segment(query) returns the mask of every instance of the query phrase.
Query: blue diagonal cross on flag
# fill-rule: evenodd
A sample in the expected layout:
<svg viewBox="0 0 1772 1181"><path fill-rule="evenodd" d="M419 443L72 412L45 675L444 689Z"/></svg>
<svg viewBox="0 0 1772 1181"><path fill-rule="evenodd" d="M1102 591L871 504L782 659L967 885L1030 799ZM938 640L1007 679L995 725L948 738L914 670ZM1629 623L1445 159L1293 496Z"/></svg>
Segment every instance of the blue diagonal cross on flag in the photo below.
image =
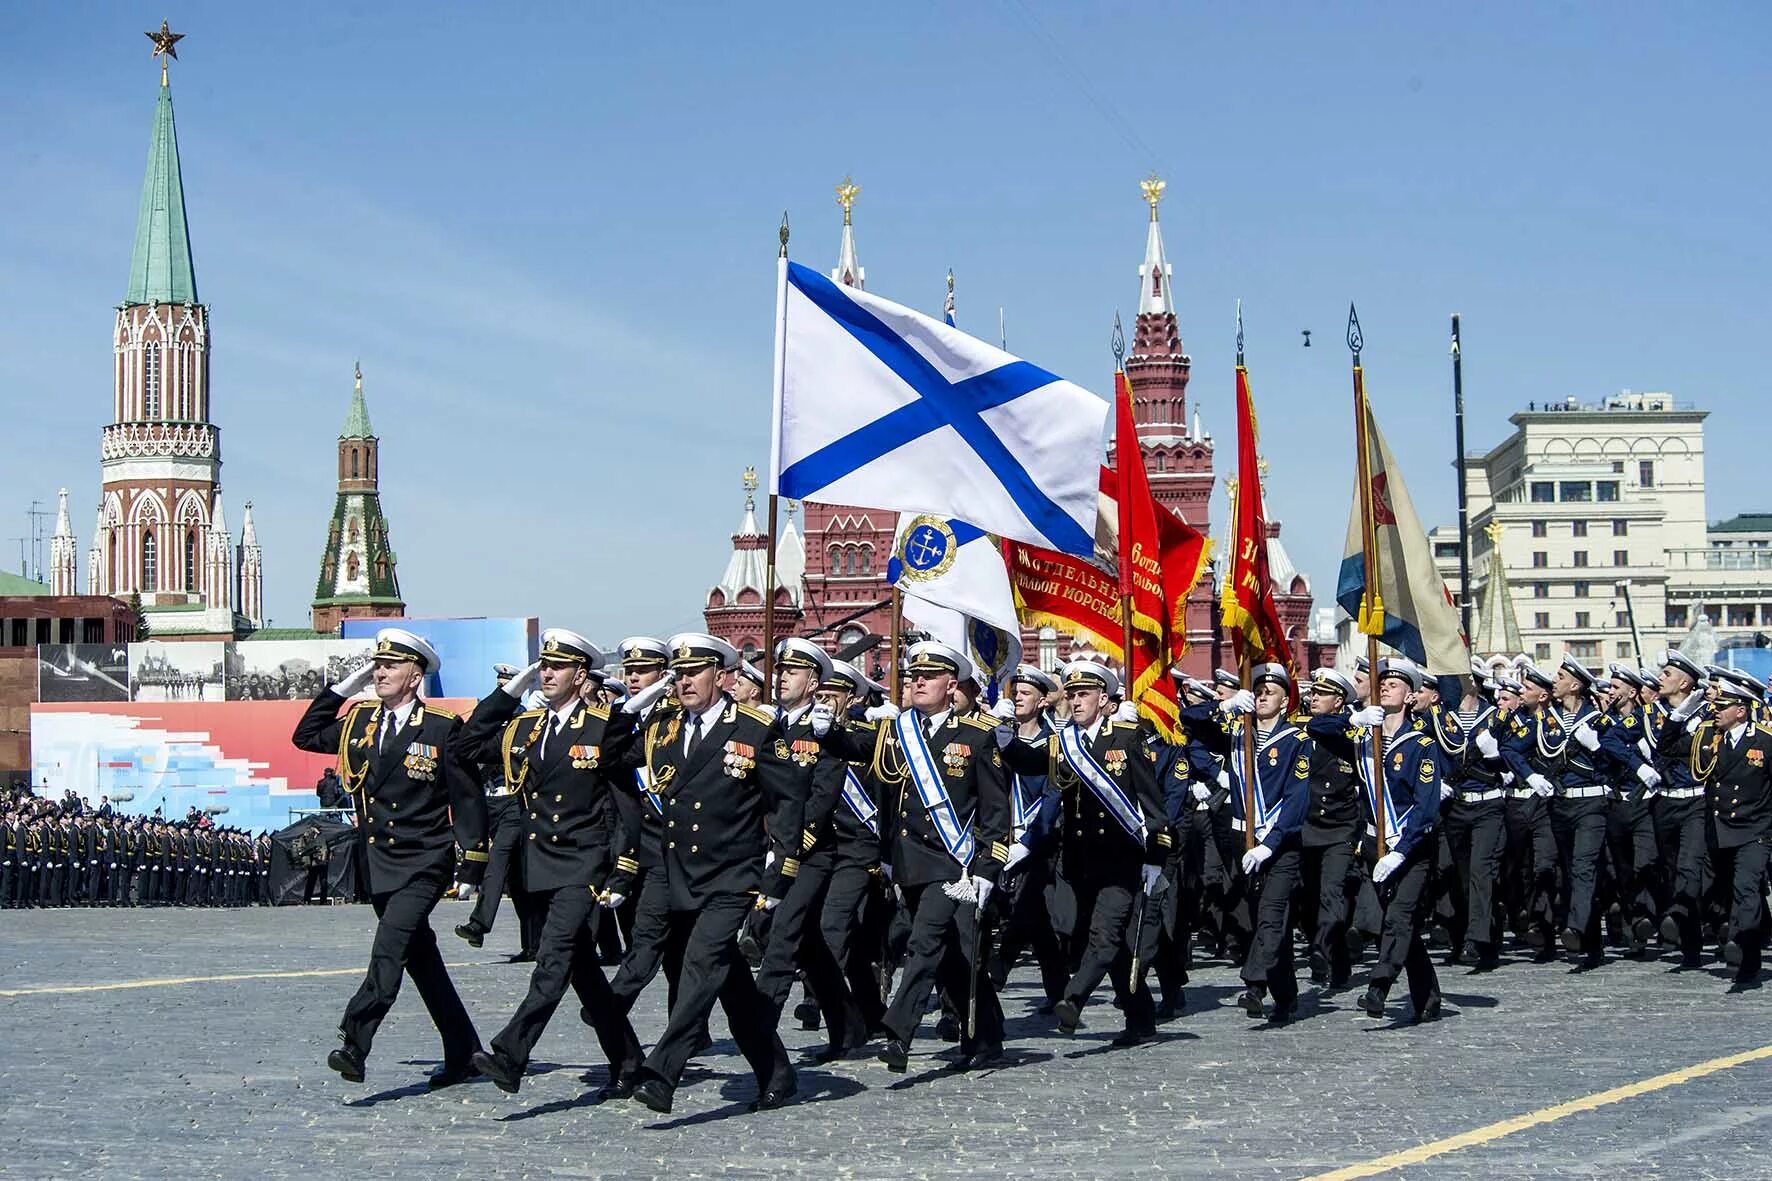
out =
<svg viewBox="0 0 1772 1181"><path fill-rule="evenodd" d="M783 261L778 296L774 464L776 492L795 499L866 506L962 519L987 532L1070 553L1092 554L1100 454L1108 405L1091 392L932 318L855 289L839 286L808 268Z"/></svg>

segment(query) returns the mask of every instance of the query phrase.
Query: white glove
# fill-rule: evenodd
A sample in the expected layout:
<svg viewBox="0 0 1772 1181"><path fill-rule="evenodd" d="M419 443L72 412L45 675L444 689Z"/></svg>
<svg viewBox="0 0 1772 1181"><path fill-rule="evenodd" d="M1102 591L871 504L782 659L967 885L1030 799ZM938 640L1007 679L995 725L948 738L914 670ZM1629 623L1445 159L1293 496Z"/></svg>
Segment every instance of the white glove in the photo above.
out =
<svg viewBox="0 0 1772 1181"><path fill-rule="evenodd" d="M776 852L771 848L766 854L764 868L766 872L772 867L776 859Z"/></svg>
<svg viewBox="0 0 1772 1181"><path fill-rule="evenodd" d="M1014 740L1016 736L1015 728L1009 723L1002 723L995 727L993 734L995 742L999 749L1006 749Z"/></svg>
<svg viewBox="0 0 1772 1181"><path fill-rule="evenodd" d="M1019 842L1010 844L1008 855L1003 872L1008 873L1014 871L1018 865L1030 855L1030 851L1027 846Z"/></svg>
<svg viewBox="0 0 1772 1181"><path fill-rule="evenodd" d="M1254 693L1246 689L1240 689L1221 704L1221 710L1230 716L1239 716L1249 714L1253 712L1255 701Z"/></svg>
<svg viewBox="0 0 1772 1181"><path fill-rule="evenodd" d="M780 905L780 899L771 897L766 895L760 895L758 900L757 907L766 912L773 911L776 907Z"/></svg>
<svg viewBox="0 0 1772 1181"><path fill-rule="evenodd" d="M1404 854L1393 851L1386 854L1378 860L1374 868L1372 876L1375 883L1382 883L1398 869L1402 866L1405 860Z"/></svg>
<svg viewBox="0 0 1772 1181"><path fill-rule="evenodd" d="M1454 790L1450 785L1442 784L1440 788L1439 796L1441 801L1448 800L1454 794Z"/></svg>
<svg viewBox="0 0 1772 1181"><path fill-rule="evenodd" d="M1572 736L1581 746L1591 752L1599 751L1600 741L1590 719L1585 719L1573 729Z"/></svg>
<svg viewBox="0 0 1772 1181"><path fill-rule="evenodd" d="M1144 892L1147 897L1157 897L1162 891L1164 880L1162 874L1162 866L1146 864L1142 868L1141 875Z"/></svg>
<svg viewBox="0 0 1772 1181"><path fill-rule="evenodd" d="M1638 779L1648 788L1653 789L1658 787L1662 782L1662 777L1654 767L1646 763L1639 766L1636 773Z"/></svg>
<svg viewBox="0 0 1772 1181"><path fill-rule="evenodd" d="M1355 725L1364 726L1376 726L1383 722L1385 715L1385 711L1382 706L1372 705L1353 711L1349 720Z"/></svg>
<svg viewBox="0 0 1772 1181"><path fill-rule="evenodd" d="M1695 733L1698 728L1702 725L1702 719L1697 716L1693 716L1686 722L1685 729L1688 734Z"/></svg>
<svg viewBox="0 0 1772 1181"><path fill-rule="evenodd" d="M1637 747L1640 753L1645 760L1654 758L1654 752L1646 736L1638 740Z"/></svg>
<svg viewBox="0 0 1772 1181"><path fill-rule="evenodd" d="M808 720L812 733L818 737L823 737L829 733L835 721L835 711L830 705L823 703L817 703L811 707Z"/></svg>
<svg viewBox="0 0 1772 1181"><path fill-rule="evenodd" d="M884 721L896 718L901 713L897 706L889 702L884 702L877 706L869 707L864 713L865 719L869 721Z"/></svg>
<svg viewBox="0 0 1772 1181"><path fill-rule="evenodd" d="M498 689L515 700L521 701L524 694L537 683L539 675L540 661L531 663Z"/></svg>
<svg viewBox="0 0 1772 1181"><path fill-rule="evenodd" d="M368 686L372 678L374 669L373 663L369 661L348 675L341 681L331 686L329 690L341 697L348 698L354 696Z"/></svg>
<svg viewBox="0 0 1772 1181"><path fill-rule="evenodd" d="M1499 758L1499 744L1493 733L1485 729L1477 732L1473 737L1474 743L1481 754L1487 758Z"/></svg>
<svg viewBox="0 0 1772 1181"><path fill-rule="evenodd" d="M1694 691L1687 696L1680 704L1674 707L1670 713L1672 720L1683 721L1691 717L1698 712L1703 702L1703 698L1701 693Z"/></svg>
<svg viewBox="0 0 1772 1181"><path fill-rule="evenodd" d="M1129 699L1123 701L1112 717L1117 721L1135 723L1139 721L1139 715L1136 703Z"/></svg>
<svg viewBox="0 0 1772 1181"><path fill-rule="evenodd" d="M626 900L625 894L606 891L598 897L598 903L601 907L612 910L620 907Z"/></svg>
<svg viewBox="0 0 1772 1181"><path fill-rule="evenodd" d="M960 879L943 885L942 890L945 895L956 902L969 903L976 902L977 894L973 879L968 875L963 875Z"/></svg>
<svg viewBox="0 0 1772 1181"><path fill-rule="evenodd" d="M1259 843L1246 852L1241 860L1242 871L1247 875L1255 873L1273 854L1272 848L1263 843Z"/></svg>
<svg viewBox="0 0 1772 1181"><path fill-rule="evenodd" d="M1200 802L1204 802L1210 799L1211 793L1210 789L1203 784L1196 782L1190 786L1190 793L1193 799Z"/></svg>
<svg viewBox="0 0 1772 1181"><path fill-rule="evenodd" d="M659 680L629 696L624 702L621 708L623 713L633 715L643 714L655 704L669 693L675 682L677 675L675 671L667 671Z"/></svg>
<svg viewBox="0 0 1772 1181"><path fill-rule="evenodd" d="M981 911L986 905L988 898L994 887L992 882L982 877L973 879L977 908Z"/></svg>
<svg viewBox="0 0 1772 1181"><path fill-rule="evenodd" d="M1216 781L1219 787L1227 791L1231 789L1231 779L1227 769L1220 769L1216 777Z"/></svg>
<svg viewBox="0 0 1772 1181"><path fill-rule="evenodd" d="M1009 697L1002 697L994 704L989 711L991 715L1003 721L1013 721L1015 717L1015 704Z"/></svg>
<svg viewBox="0 0 1772 1181"><path fill-rule="evenodd" d="M1528 784L1537 795L1547 798L1554 794L1554 787L1548 779L1541 774L1535 773L1528 776Z"/></svg>

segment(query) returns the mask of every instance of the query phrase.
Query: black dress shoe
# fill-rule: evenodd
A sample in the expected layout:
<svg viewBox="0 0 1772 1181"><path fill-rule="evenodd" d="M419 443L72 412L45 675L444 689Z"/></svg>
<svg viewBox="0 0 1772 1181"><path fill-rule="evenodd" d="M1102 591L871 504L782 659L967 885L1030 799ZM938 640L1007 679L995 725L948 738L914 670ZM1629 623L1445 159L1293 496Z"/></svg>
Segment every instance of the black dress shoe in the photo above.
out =
<svg viewBox="0 0 1772 1181"><path fill-rule="evenodd" d="M466 923L454 927L454 933L468 943L470 947L479 948L483 946L485 930L471 919Z"/></svg>
<svg viewBox="0 0 1772 1181"><path fill-rule="evenodd" d="M635 1085L631 1095L632 1100L639 1103L660 1114L669 1114L672 1110L672 1090L659 1078L649 1078Z"/></svg>
<svg viewBox="0 0 1772 1181"><path fill-rule="evenodd" d="M1758 971L1751 974L1737 976L1726 992L1730 994L1738 994L1758 989L1762 986Z"/></svg>
<svg viewBox="0 0 1772 1181"><path fill-rule="evenodd" d="M1033 1010L1036 1015L1050 1015L1054 1013L1058 1000L1049 998L1041 1003Z"/></svg>
<svg viewBox="0 0 1772 1181"><path fill-rule="evenodd" d="M846 1059L860 1048L864 1043L852 1044L829 1044L813 1055L812 1061L819 1065L825 1065Z"/></svg>
<svg viewBox="0 0 1772 1181"><path fill-rule="evenodd" d="M1370 986L1358 1003L1358 1007L1369 1016L1376 1019L1380 1019L1384 1016L1386 996L1385 992L1375 986Z"/></svg>
<svg viewBox="0 0 1772 1181"><path fill-rule="evenodd" d="M937 1023L937 1035L941 1041L951 1043L957 1043L960 1039L960 1030L958 1021L953 1017L944 1015Z"/></svg>
<svg viewBox="0 0 1772 1181"><path fill-rule="evenodd" d="M798 1091L796 1078L790 1073L786 1081L780 1085L761 1091L756 1099L750 1104L749 1109L752 1113L780 1108L786 1105L794 1098Z"/></svg>
<svg viewBox="0 0 1772 1181"><path fill-rule="evenodd" d="M713 1040L708 1029L704 1026L698 1033L689 1053L689 1058L694 1058L712 1048Z"/></svg>
<svg viewBox="0 0 1772 1181"><path fill-rule="evenodd" d="M892 1038L887 1041L879 1053L878 1058L892 1073L905 1073L908 1068L908 1047L900 1039Z"/></svg>
<svg viewBox="0 0 1772 1181"><path fill-rule="evenodd" d="M1111 1044L1118 1048L1129 1048L1153 1042L1158 1039L1155 1030L1141 1030L1127 1029L1113 1039Z"/></svg>
<svg viewBox="0 0 1772 1181"><path fill-rule="evenodd" d="M1639 917L1631 923L1630 942L1630 949L1633 954L1640 955L1647 951L1651 937L1655 933L1653 924L1647 917Z"/></svg>
<svg viewBox="0 0 1772 1181"><path fill-rule="evenodd" d="M1185 1009L1185 994L1172 997L1165 997L1157 1007L1155 1017L1159 1023L1167 1022L1175 1019Z"/></svg>
<svg viewBox="0 0 1772 1181"><path fill-rule="evenodd" d="M1319 950L1313 949L1309 956L1310 978L1312 983L1316 985L1322 985L1328 982L1330 975L1330 964L1327 956Z"/></svg>
<svg viewBox="0 0 1772 1181"><path fill-rule="evenodd" d="M1566 928L1561 932L1560 941L1564 949L1571 952L1578 952L1582 950L1582 934L1572 928Z"/></svg>
<svg viewBox="0 0 1772 1181"><path fill-rule="evenodd" d="M1436 992L1429 994L1414 1016L1415 1023L1420 1023L1438 1020L1442 1011L1442 999L1440 994Z"/></svg>
<svg viewBox="0 0 1772 1181"><path fill-rule="evenodd" d="M636 1083L633 1072L612 1076L594 1093L593 1102L599 1104L613 1100L631 1098L636 1090Z"/></svg>
<svg viewBox="0 0 1772 1181"><path fill-rule="evenodd" d="M428 1075L427 1085L430 1090L437 1090L467 1082L478 1076L482 1072L470 1062L462 1063L446 1063Z"/></svg>
<svg viewBox="0 0 1772 1181"><path fill-rule="evenodd" d="M1726 965L1737 968L1742 962L1742 950L1739 944L1732 939L1723 944L1722 951L1722 957Z"/></svg>
<svg viewBox="0 0 1772 1181"><path fill-rule="evenodd" d="M1296 1007L1292 1005L1282 1006L1277 1004L1267 1018L1268 1026L1278 1026L1288 1024L1295 1017Z"/></svg>
<svg viewBox="0 0 1772 1181"><path fill-rule="evenodd" d="M1541 950L1546 946L1546 933L1542 926L1534 924L1527 929L1523 936L1524 942L1530 947Z"/></svg>
<svg viewBox="0 0 1772 1181"><path fill-rule="evenodd" d="M1266 1015L1265 1006L1262 994L1256 989L1251 987L1245 989L1238 997L1237 1003L1251 1019L1263 1019Z"/></svg>
<svg viewBox="0 0 1772 1181"><path fill-rule="evenodd" d="M1663 941L1669 945L1677 946L1681 943L1682 935L1679 922L1675 916L1670 915L1661 919L1660 928L1660 934Z"/></svg>
<svg viewBox="0 0 1772 1181"><path fill-rule="evenodd" d="M360 1083L364 1081L365 1073L365 1059L361 1052L349 1045L343 1045L329 1053L326 1064L349 1082Z"/></svg>
<svg viewBox="0 0 1772 1181"><path fill-rule="evenodd" d="M962 1059L958 1067L963 1070L980 1070L993 1068L1003 1065L1006 1061L1002 1045L998 1043L982 1043L973 1052Z"/></svg>
<svg viewBox="0 0 1772 1181"><path fill-rule="evenodd" d="M1060 1033L1073 1034L1080 1025L1081 1010L1079 1005L1067 997L1057 1002L1053 1008L1053 1012L1058 1021Z"/></svg>
<svg viewBox="0 0 1772 1181"><path fill-rule="evenodd" d="M509 957L507 963L533 963L535 960L535 953L528 950L520 950L519 952Z"/></svg>
<svg viewBox="0 0 1772 1181"><path fill-rule="evenodd" d="M499 1051L476 1051L471 1060L474 1069L492 1080L501 1091L514 1094L520 1090L522 1071Z"/></svg>

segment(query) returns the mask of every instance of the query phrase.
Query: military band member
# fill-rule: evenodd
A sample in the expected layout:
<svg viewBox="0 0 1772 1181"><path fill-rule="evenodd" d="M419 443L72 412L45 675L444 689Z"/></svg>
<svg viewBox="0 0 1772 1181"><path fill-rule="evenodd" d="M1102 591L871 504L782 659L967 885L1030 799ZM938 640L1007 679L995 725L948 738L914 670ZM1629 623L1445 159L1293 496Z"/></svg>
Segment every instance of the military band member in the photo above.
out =
<svg viewBox="0 0 1772 1181"><path fill-rule="evenodd" d="M329 1054L328 1065L349 1081L361 1082L376 1030L396 999L403 974L409 974L444 1042L444 1065L429 1080L434 1088L461 1082L473 1075L472 1056L480 1047L474 1027L447 973L428 916L449 886L458 852L464 880L477 883L486 863L485 802L471 769L450 754L450 743L462 724L456 716L424 702L419 695L425 675L439 669L441 661L429 642L401 628L379 630L371 662L317 696L297 726L292 741L302 751L337 754L340 776L353 799L365 835L371 903L378 920L366 977L346 1008L340 1031L341 1047ZM377 701L349 701L372 682Z"/></svg>
<svg viewBox="0 0 1772 1181"><path fill-rule="evenodd" d="M1001 1061L1004 1021L995 988L982 966L980 917L1009 853L1009 814L1006 785L993 719L959 715L952 704L955 687L974 672L969 657L937 641L922 641L909 649L909 708L870 735L835 725L828 707L815 707L812 728L839 757L849 761L869 760L882 812L882 872L899 887L910 926L907 955L899 985L882 1023L890 1037L879 1056L892 1072L908 1069L909 1051L932 989L938 986L953 1002L977 1013L962 1024L960 1049L963 1068L982 1068Z"/></svg>
<svg viewBox="0 0 1772 1181"><path fill-rule="evenodd" d="M679 991L664 1032L643 1065L632 1098L655 1111L670 1112L676 1087L716 1000L724 1009L734 1039L756 1076L759 1091L752 1110L775 1108L789 1102L797 1090L796 1078L775 1030L770 1009L735 944L738 929L760 895L766 908L780 902L797 868L795 844L801 829L797 813L789 826L779 823L806 794L809 771L780 754L772 738L773 716L739 703L717 688L722 674L737 667L739 656L729 643L701 633L683 633L669 641L680 711L650 720L644 733L649 792L662 802L664 844L658 872L665 892L664 945L681 950ZM769 818L778 818L773 837L765 828ZM769 871L763 867L767 853L774 853Z"/></svg>
<svg viewBox="0 0 1772 1181"><path fill-rule="evenodd" d="M1138 724L1110 718L1109 700L1121 690L1118 675L1105 665L1079 659L1064 668L1064 682L1070 717L1054 733L1034 743L1016 739L1004 746L1004 761L1011 771L1045 776L1060 796L1060 870L1076 894L1077 931L1086 935L1079 962L1054 1010L1062 1033L1073 1033L1081 1023L1082 1010L1104 977L1109 978L1126 1027L1114 1044L1130 1047L1156 1037L1155 1003L1143 976L1156 952L1163 864L1173 843L1155 773L1155 752L1144 744Z"/></svg>
<svg viewBox="0 0 1772 1181"><path fill-rule="evenodd" d="M609 777L620 773L623 750L636 741L638 712L650 701L636 697L634 709L614 712L584 700L584 689L605 659L601 651L580 633L552 627L543 633L540 660L483 699L458 734L454 752L466 764L500 760L506 781L518 786L524 882L543 911L541 938L528 992L507 1026L492 1039L490 1051L476 1052L472 1064L504 1091L516 1093L533 1048L570 983L590 1015L609 1065L609 1078L598 1099L630 1096L641 1058L641 1048L623 1008L616 1003L594 953L599 901L628 891L638 866L627 827L618 823ZM523 694L538 681L544 704L538 710L520 710ZM660 683L649 696L660 697L670 686Z"/></svg>

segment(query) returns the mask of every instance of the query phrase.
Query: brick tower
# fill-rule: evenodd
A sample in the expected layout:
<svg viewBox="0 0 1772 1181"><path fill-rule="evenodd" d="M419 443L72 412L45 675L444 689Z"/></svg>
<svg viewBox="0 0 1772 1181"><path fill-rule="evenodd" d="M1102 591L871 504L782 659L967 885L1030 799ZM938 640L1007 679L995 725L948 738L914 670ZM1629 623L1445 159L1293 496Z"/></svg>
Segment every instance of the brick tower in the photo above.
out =
<svg viewBox="0 0 1772 1181"><path fill-rule="evenodd" d="M336 633L345 618L397 618L406 615L396 574L396 561L379 498L379 441L371 428L358 365L350 405L338 442L337 494L312 609L312 628L321 633Z"/></svg>
<svg viewBox="0 0 1772 1181"><path fill-rule="evenodd" d="M759 482L754 467L744 472L745 506L739 529L732 534L733 551L719 583L709 591L703 613L707 632L734 645L747 660L756 660L763 648L765 604L764 587L768 576L767 537L757 526L754 494ZM776 610L775 629L778 637L796 635L804 622L800 604L800 579L793 547L798 541L790 511L788 524L778 541L774 588Z"/></svg>

